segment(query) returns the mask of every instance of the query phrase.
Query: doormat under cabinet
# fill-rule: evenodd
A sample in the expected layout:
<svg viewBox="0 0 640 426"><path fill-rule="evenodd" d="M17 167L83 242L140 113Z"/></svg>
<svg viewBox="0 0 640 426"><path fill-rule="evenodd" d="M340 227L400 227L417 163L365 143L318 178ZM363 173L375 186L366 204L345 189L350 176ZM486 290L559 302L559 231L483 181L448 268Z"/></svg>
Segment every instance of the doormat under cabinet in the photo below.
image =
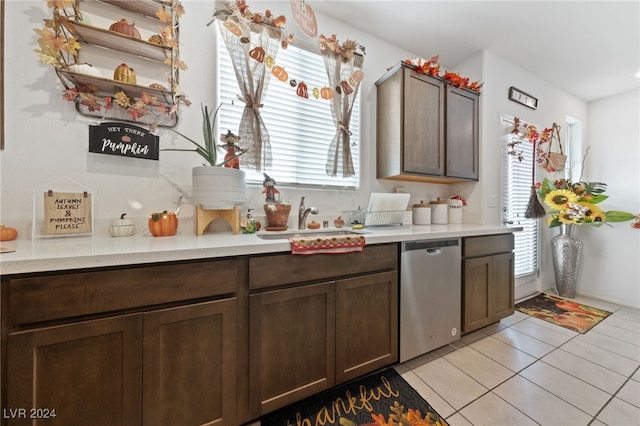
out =
<svg viewBox="0 0 640 426"><path fill-rule="evenodd" d="M541 293L536 296L516 304L515 309L529 315L583 334L611 314L610 312L597 308L571 301L555 296L543 293Z"/></svg>
<svg viewBox="0 0 640 426"><path fill-rule="evenodd" d="M426 425L448 426L448 424L392 367L379 373L364 377L283 408L260 419L261 426L285 426L289 425L324 426L336 425L345 426L380 425L394 426L399 425Z"/></svg>

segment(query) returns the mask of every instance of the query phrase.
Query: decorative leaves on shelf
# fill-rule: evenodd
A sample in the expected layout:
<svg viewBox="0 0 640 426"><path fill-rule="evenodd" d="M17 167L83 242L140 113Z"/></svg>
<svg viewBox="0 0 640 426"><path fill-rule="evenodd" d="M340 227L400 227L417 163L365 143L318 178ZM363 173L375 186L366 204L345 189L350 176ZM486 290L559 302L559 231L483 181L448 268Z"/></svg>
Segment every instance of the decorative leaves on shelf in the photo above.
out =
<svg viewBox="0 0 640 426"><path fill-rule="evenodd" d="M410 59L406 59L405 63L415 68L416 70L425 74L444 79L450 82L455 87L470 89L479 93L484 83L474 82L470 82L469 78L460 76L458 73L448 71L440 75L439 54L427 60L420 58Z"/></svg>
<svg viewBox="0 0 640 426"><path fill-rule="evenodd" d="M114 86L114 94L103 98L95 95L100 90L95 85L88 83L78 85L63 92L63 99L75 102L85 107L91 112L104 110L105 114L115 106L125 109L133 122L148 115L155 115L150 124L151 131L155 130L161 116L166 115L172 120L180 102L187 105L191 104L181 92L177 77L177 70L187 70L187 65L178 58L178 45L175 35L177 24L177 18L184 14L184 9L179 0L164 0L155 14L161 23L168 24L157 34L152 36L149 41L170 48L170 54L163 62L170 67L168 81L172 88L171 96L174 104L169 105L158 102L157 98L142 90L140 99L135 99L118 86ZM72 33L73 24L77 22L82 23L83 19L77 0L46 0L47 6L53 9L53 19L44 19L44 28L34 28L39 37L38 42L39 49L34 50L42 62L60 70L67 70L78 73L78 56L81 45ZM150 88L164 91L168 90L155 82ZM166 9L169 5L173 11Z"/></svg>

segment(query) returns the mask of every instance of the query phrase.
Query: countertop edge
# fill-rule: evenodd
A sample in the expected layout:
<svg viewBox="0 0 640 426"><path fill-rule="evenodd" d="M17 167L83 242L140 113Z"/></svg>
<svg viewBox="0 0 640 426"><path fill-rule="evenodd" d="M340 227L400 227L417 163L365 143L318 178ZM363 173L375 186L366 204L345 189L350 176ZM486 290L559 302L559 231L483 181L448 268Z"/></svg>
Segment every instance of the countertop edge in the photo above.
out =
<svg viewBox="0 0 640 426"><path fill-rule="evenodd" d="M22 240L2 242L0 246L16 251L0 254L0 275L8 275L144 264L262 254L290 252L290 244L288 240L264 240L253 234L212 233L201 236L189 235L179 235L168 237L156 237L137 235L129 237L78 237L48 240ZM399 243L404 241L455 238L518 232L523 228L518 226L482 225L462 224L460 225L438 225L366 228L363 232L368 245L391 243Z"/></svg>

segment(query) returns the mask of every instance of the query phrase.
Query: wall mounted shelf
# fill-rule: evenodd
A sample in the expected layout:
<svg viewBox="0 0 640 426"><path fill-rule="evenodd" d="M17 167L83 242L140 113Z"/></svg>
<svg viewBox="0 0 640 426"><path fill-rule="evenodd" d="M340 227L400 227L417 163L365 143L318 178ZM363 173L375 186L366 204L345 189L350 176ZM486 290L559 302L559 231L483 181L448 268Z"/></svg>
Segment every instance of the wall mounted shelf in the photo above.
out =
<svg viewBox="0 0 640 426"><path fill-rule="evenodd" d="M174 7L179 5L178 0L75 0L74 4L65 8L54 7L53 19L57 26L57 35L63 35L67 40L76 39L80 47L78 51L60 60L55 69L57 76L67 91L76 89L75 104L76 110L82 115L130 122L142 125L173 127L178 123L178 105L181 99L179 91L179 14ZM108 29L114 15L141 24L136 26L143 35L137 38ZM104 71L111 73L121 63L127 63L137 73L137 85L99 76L106 75ZM94 60L100 62L98 76L82 73L82 68L75 69L72 65L88 63L95 65ZM118 100L113 95L122 90L132 106L123 106L121 96ZM155 44L149 35L157 35L161 41ZM141 100L145 101L144 109L137 106ZM161 20L163 14L158 11L164 11L164 17L171 18ZM172 111L171 115L158 111ZM67 97L72 96L74 92L68 92ZM164 29L163 36L157 34ZM112 107L105 108L110 101ZM94 18L99 24L93 24Z"/></svg>

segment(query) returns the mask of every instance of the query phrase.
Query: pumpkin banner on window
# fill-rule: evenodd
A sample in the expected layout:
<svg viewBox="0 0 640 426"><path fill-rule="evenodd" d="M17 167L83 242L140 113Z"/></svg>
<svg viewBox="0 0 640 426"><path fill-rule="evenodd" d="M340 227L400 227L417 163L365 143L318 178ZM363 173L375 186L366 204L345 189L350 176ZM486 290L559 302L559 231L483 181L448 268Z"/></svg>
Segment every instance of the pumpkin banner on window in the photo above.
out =
<svg viewBox="0 0 640 426"><path fill-rule="evenodd" d="M276 65L273 57L267 55L263 59L266 67L271 69L272 75L281 82L288 82L292 88L296 88L296 94L301 97L305 98L309 98L309 93L311 93L315 99L329 100L333 99L336 95L348 95L353 93L354 89L364 78L364 73L361 69L356 69L347 80L343 80L335 89L327 86L319 87L312 87L311 90L305 82L303 89L298 90L299 85L298 80L290 77L289 73L285 70L283 66ZM307 96L304 96L305 92Z"/></svg>
<svg viewBox="0 0 640 426"><path fill-rule="evenodd" d="M310 92L315 99L330 100L337 95L349 96L364 78L364 72L360 69L355 69L348 79L342 81L334 89L328 86L309 88L307 84L302 82L298 83L298 79L290 78L289 72L285 71L284 67L276 64L275 59L271 56L266 54L265 50L261 46L257 46L249 51L249 56L260 63L264 63L266 67L270 69L273 76L278 80L282 82L289 82L290 86L296 89L296 94L301 97L308 99ZM247 40L240 40L248 43L252 42L249 37L244 37L242 29L237 23L227 18L222 25L230 31L233 35ZM289 34L286 40L281 41L280 46L283 50L287 48L294 38L293 34ZM256 17L260 23L265 23L261 14L254 14L253 21L256 22ZM268 12L265 17L270 19L274 18Z"/></svg>

